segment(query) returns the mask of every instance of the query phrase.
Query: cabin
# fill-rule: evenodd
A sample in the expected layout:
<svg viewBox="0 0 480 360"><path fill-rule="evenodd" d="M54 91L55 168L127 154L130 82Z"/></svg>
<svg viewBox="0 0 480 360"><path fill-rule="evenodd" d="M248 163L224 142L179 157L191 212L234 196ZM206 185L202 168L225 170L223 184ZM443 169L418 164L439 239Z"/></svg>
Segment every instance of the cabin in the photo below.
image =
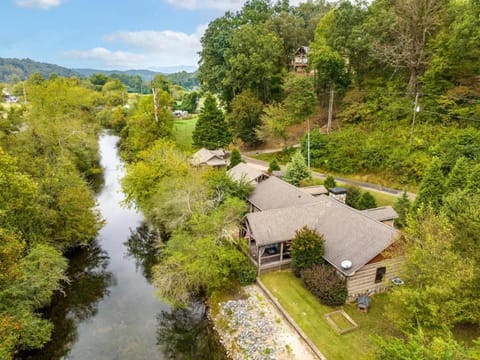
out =
<svg viewBox="0 0 480 360"><path fill-rule="evenodd" d="M227 166L227 153L222 149L213 150L209 150L204 148L199 149L193 156L190 162L194 166L209 166L215 168L222 168Z"/></svg>
<svg viewBox="0 0 480 360"><path fill-rule="evenodd" d="M296 50L292 64L293 71L297 73L305 73L307 72L308 64L308 59L309 47L307 46L301 46Z"/></svg>
<svg viewBox="0 0 480 360"><path fill-rule="evenodd" d="M254 211L246 215L243 221L240 235L247 239L249 247L249 257L256 267L259 274L270 271L289 267L291 262L290 247L295 236L295 232L305 226L314 229L325 237L325 261L335 268L339 275L347 278L348 299L353 300L362 294L380 292L390 287L393 280L401 275L403 257L394 257L390 252L395 241L401 235L396 229L383 223L328 196L312 196L277 178L270 178L257 185L249 200Z"/></svg>
<svg viewBox="0 0 480 360"><path fill-rule="evenodd" d="M248 165L244 163L240 163L235 166L227 171L227 173L233 181L245 181L250 184L255 185L267 179L269 176L262 171L252 166Z"/></svg>
<svg viewBox="0 0 480 360"><path fill-rule="evenodd" d="M361 212L367 216L368 216L385 224L393 227L394 225L394 221L399 217L398 213L394 210L392 206L385 206L383 207L379 207L370 209L362 210Z"/></svg>

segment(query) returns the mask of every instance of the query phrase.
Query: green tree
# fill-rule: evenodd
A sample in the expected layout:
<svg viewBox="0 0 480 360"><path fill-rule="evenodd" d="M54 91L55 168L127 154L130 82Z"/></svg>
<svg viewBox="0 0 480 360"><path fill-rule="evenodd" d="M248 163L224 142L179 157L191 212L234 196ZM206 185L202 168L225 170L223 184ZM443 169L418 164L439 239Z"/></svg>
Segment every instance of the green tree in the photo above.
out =
<svg viewBox="0 0 480 360"><path fill-rule="evenodd" d="M337 187L337 185L334 177L330 175L328 176L327 176L323 183L326 188L329 189Z"/></svg>
<svg viewBox="0 0 480 360"><path fill-rule="evenodd" d="M441 169L441 164L439 158L434 158L426 170L425 174L420 184L419 188L414 204L414 208L417 209L422 205L431 205L435 209L440 209L442 204L442 199L445 192L445 179L443 173Z"/></svg>
<svg viewBox="0 0 480 360"><path fill-rule="evenodd" d="M464 346L456 341L449 332L440 336L429 336L420 328L411 333L407 334L406 339L394 338L388 341L381 339L378 340L380 347L377 351L375 359L380 360L394 360L413 359L436 360L463 360L474 359L474 357L469 356Z"/></svg>
<svg viewBox="0 0 480 360"><path fill-rule="evenodd" d="M301 229L297 230L291 245L292 268L296 276L300 276L300 272L304 269L308 269L315 265L321 264L325 261L323 259L324 251L324 237L315 230L305 226Z"/></svg>
<svg viewBox="0 0 480 360"><path fill-rule="evenodd" d="M346 204L350 206L350 207L357 208L357 204L362 194L362 192L360 188L356 186L351 186L347 188L346 200Z"/></svg>
<svg viewBox="0 0 480 360"><path fill-rule="evenodd" d="M194 130L192 136L194 146L199 147L204 147L208 149L216 149L224 147L231 143L232 139L232 135L224 118L223 112L217 107L216 99L209 93L206 98Z"/></svg>
<svg viewBox="0 0 480 360"><path fill-rule="evenodd" d="M247 89L233 99L231 106L231 111L227 114L226 119L232 130L234 137L238 137L244 142L250 145L257 145L260 141L257 136L257 131L261 124L261 116L263 112L263 103L256 97L252 91Z"/></svg>
<svg viewBox="0 0 480 360"><path fill-rule="evenodd" d="M195 91L191 91L191 92L186 93L183 98L181 105L181 109L188 112L192 114L196 112L200 97L199 93Z"/></svg>
<svg viewBox="0 0 480 360"><path fill-rule="evenodd" d="M286 149L288 145L288 135L287 128L292 124L292 120L282 104L275 104L275 103L266 106L264 113L261 117L262 124L258 130L257 129L257 134L260 139L265 140L270 138L277 139L279 138L283 140L283 147Z"/></svg>
<svg viewBox="0 0 480 360"><path fill-rule="evenodd" d="M473 167L467 181L467 190L472 193L479 193L480 191L480 164L477 164L473 166Z"/></svg>
<svg viewBox="0 0 480 360"><path fill-rule="evenodd" d="M367 191L368 192L363 192L360 197L356 203L356 208L360 210L370 209L373 208L377 207L376 199L375 199L371 193Z"/></svg>
<svg viewBox="0 0 480 360"><path fill-rule="evenodd" d="M230 160L228 168L230 169L234 167L242 162L242 158L240 152L239 153L238 149L234 148L231 153L230 158Z"/></svg>
<svg viewBox="0 0 480 360"><path fill-rule="evenodd" d="M466 322L471 322L475 312L470 310L477 307L478 299L468 295L469 291L468 286L474 279L474 263L471 259L467 259L458 253L455 248L455 235L454 230L446 216L437 214L430 208L419 210L414 216L409 217L408 226L405 232L403 251L406 259L403 278L406 282L403 286L395 288L391 295L391 304L389 309L392 319L402 330L411 331L420 325L427 331L450 328L455 324Z"/></svg>
<svg viewBox="0 0 480 360"><path fill-rule="evenodd" d="M127 118L126 126L123 130L122 135L123 141L120 148L124 150L130 159L134 156L134 154L147 149L157 140L163 138L171 138L173 129L173 116L170 109L171 97L164 90L158 90L157 95L157 115L158 121L155 120L154 107L152 104L153 96L142 96L131 116Z"/></svg>
<svg viewBox="0 0 480 360"><path fill-rule="evenodd" d="M398 218L396 219L395 220L395 224L400 227L402 228L406 225L407 217L409 213L411 207L411 203L408 196L406 189L403 190L402 196L398 198L393 206L395 210L398 214Z"/></svg>
<svg viewBox="0 0 480 360"><path fill-rule="evenodd" d="M268 171L269 175L270 174L274 171L280 171L281 169L276 159L272 159L269 164Z"/></svg>
<svg viewBox="0 0 480 360"><path fill-rule="evenodd" d="M234 94L240 93L245 90L249 89L255 93L264 103L270 102L279 91L279 85L278 76L281 75L281 43L277 36L268 30L265 25L245 24L233 33L230 46L225 52L225 56L228 66L228 70L225 78L223 82L232 88Z"/></svg>
<svg viewBox="0 0 480 360"><path fill-rule="evenodd" d="M301 181L305 179L312 179L312 172L308 167L303 156L299 150L292 156L291 162L287 163L286 168L284 180L296 186L299 186Z"/></svg>
<svg viewBox="0 0 480 360"><path fill-rule="evenodd" d="M325 161L328 154L326 146L328 142L326 136L318 131L310 131L310 159L312 167L321 167L325 166ZM301 150L303 155L307 158L308 150L308 134L305 134L301 140Z"/></svg>
<svg viewBox="0 0 480 360"><path fill-rule="evenodd" d="M124 105L128 99L128 96L126 88L119 79L113 79L115 80L110 80L105 83L102 88L102 92L104 97L107 104L113 106Z"/></svg>
<svg viewBox="0 0 480 360"><path fill-rule="evenodd" d="M463 156L456 161L455 165L447 177L445 186L447 193L465 189L467 185L468 178L469 172L469 165L467 160Z"/></svg>
<svg viewBox="0 0 480 360"><path fill-rule="evenodd" d="M314 113L316 109L317 101L314 88L313 79L312 77L303 76L299 76L295 74L290 74L286 79L282 87L285 97L283 101L284 106L287 112L292 115L292 118L297 122L303 121Z"/></svg>

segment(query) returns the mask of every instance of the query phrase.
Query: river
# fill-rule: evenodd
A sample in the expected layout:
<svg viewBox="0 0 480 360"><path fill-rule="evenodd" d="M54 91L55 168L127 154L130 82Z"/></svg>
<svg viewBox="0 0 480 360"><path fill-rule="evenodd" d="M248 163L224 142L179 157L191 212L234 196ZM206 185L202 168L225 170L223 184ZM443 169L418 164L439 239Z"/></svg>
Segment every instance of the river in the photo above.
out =
<svg viewBox="0 0 480 360"><path fill-rule="evenodd" d="M215 344L211 329L206 318L203 305L199 303L186 310L173 310L154 296L155 289L150 282L151 268L156 258L155 236L144 223L143 215L136 210L122 206L124 195L119 182L125 172L117 150L118 137L103 132L99 142L102 166L104 170L104 186L97 198L98 206L106 223L96 240L87 248L77 249L68 254L70 262L68 273L70 283L65 285L63 291L56 294L50 307L44 311L46 317L51 319L54 324L53 338L42 350L21 354L19 358L28 359L173 359L204 359L223 358L223 354Z"/></svg>

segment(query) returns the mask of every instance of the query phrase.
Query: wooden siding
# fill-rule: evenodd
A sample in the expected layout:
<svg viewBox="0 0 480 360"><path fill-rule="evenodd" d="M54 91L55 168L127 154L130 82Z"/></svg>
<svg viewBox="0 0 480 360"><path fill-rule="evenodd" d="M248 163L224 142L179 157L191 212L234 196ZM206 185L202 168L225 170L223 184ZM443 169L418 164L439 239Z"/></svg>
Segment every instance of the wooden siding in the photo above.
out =
<svg viewBox="0 0 480 360"><path fill-rule="evenodd" d="M392 286L391 279L402 275L402 266L404 261L404 257L397 257L392 259L387 259L377 262L368 264L361 268L353 275L347 278L348 300L355 300L358 296L368 292L375 293L381 292L386 290ZM375 283L376 272L379 267L386 267L386 272L383 281L380 283Z"/></svg>

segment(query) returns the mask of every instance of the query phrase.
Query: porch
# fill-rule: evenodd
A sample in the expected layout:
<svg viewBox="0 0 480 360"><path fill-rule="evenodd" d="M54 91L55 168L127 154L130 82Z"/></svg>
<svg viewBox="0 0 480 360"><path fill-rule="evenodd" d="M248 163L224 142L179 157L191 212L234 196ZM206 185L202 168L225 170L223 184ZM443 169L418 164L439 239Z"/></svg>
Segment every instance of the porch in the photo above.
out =
<svg viewBox="0 0 480 360"><path fill-rule="evenodd" d="M258 274L260 275L267 272L284 269L290 267L291 260L290 249L291 241L277 243L266 246L257 246L254 239L249 239L249 258L257 268Z"/></svg>

